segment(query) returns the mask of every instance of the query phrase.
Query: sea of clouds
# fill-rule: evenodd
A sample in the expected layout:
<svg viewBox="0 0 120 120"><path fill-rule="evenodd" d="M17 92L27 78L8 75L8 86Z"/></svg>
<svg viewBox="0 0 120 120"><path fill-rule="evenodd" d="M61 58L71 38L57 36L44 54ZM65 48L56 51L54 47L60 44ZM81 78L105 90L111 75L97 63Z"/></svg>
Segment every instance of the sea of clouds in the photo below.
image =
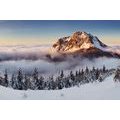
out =
<svg viewBox="0 0 120 120"><path fill-rule="evenodd" d="M37 68L41 74L55 74L62 70L67 71L85 68L87 66L90 68L94 67L92 66L102 68L104 64L107 68L115 68L119 66L120 66L120 59L110 58L103 57L94 59L90 61L91 60L85 59L78 59L70 57L70 58L64 61L58 62L53 62L46 59L46 55L50 52L50 46L48 45L44 46L4 46L0 47L0 73L4 72L5 69L7 69L9 73L13 73L17 72L17 70L21 68L24 72L28 73L32 72L35 68ZM116 51L114 52L120 53L120 47L112 47L106 50L112 51ZM52 54L54 54L53 52Z"/></svg>

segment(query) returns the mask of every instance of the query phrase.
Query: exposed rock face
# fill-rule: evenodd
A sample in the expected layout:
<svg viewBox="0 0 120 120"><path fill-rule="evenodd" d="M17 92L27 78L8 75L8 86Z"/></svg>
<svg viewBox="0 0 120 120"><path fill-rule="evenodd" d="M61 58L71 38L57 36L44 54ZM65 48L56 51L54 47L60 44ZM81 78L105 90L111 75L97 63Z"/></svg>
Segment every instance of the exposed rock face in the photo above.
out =
<svg viewBox="0 0 120 120"><path fill-rule="evenodd" d="M67 37L65 37L58 39L58 41L54 44L53 45L51 49L52 53L48 55L49 60L56 61L63 61L67 59L72 56L74 58L85 58L92 59L100 57L118 58L120 59L120 54L115 53L111 51L108 51L107 48L109 48L109 47L100 41L97 37L92 35L85 32L76 32L72 35Z"/></svg>
<svg viewBox="0 0 120 120"><path fill-rule="evenodd" d="M85 32L75 32L72 36L64 37L59 39L53 46L58 52L73 51L75 51L81 49L88 49L92 47L100 48L104 47L103 48L107 46L101 42L97 37L92 35Z"/></svg>

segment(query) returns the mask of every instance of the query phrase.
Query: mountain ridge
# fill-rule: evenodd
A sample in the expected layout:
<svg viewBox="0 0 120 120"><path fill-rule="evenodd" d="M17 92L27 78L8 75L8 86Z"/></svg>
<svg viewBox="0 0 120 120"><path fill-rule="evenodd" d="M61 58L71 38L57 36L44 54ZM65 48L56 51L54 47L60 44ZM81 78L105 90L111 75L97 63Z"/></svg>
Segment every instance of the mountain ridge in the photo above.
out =
<svg viewBox="0 0 120 120"><path fill-rule="evenodd" d="M71 36L65 37L58 39L58 41L54 44L53 45L53 49L54 47L57 51L58 52L67 52L74 51L80 49L87 49L91 47L102 48L107 47L107 45L106 45L100 41L97 37L85 32L81 32L80 31L73 33L73 35Z"/></svg>
<svg viewBox="0 0 120 120"><path fill-rule="evenodd" d="M78 57L91 59L101 57L115 58L119 58L120 60L120 54L115 53L115 52L110 51L106 50L110 47L109 46L101 42L97 37L92 35L92 34L84 32L80 32L80 31L74 33L70 36L69 36L58 39L56 43L54 43L51 49L51 53L48 55L46 56L53 61L64 61L67 57L72 56L75 58L77 57L78 59Z"/></svg>

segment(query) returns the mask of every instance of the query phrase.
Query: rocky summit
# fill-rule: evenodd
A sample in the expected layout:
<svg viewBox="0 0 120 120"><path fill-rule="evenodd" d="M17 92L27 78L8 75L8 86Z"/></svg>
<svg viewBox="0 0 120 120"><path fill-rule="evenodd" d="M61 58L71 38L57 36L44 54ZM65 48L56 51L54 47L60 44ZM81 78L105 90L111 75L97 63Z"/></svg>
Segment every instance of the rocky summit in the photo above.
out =
<svg viewBox="0 0 120 120"><path fill-rule="evenodd" d="M54 45L53 43L53 48L54 48L59 52L66 52L68 51L71 52L69 51L73 52L77 50L84 49L95 48L93 47L101 49L107 47L107 45L103 44L97 37L85 32L79 32L81 31L73 33L73 35L71 36L65 37L58 39L58 40Z"/></svg>

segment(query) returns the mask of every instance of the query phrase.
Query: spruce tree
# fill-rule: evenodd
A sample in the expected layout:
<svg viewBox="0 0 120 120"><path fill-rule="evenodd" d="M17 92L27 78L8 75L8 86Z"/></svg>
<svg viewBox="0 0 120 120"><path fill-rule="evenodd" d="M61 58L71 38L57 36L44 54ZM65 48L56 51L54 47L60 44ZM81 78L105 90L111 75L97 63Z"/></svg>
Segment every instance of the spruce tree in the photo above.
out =
<svg viewBox="0 0 120 120"><path fill-rule="evenodd" d="M23 85L23 77L22 70L20 69L18 70L17 81L17 89L22 90L23 90L24 86Z"/></svg>
<svg viewBox="0 0 120 120"><path fill-rule="evenodd" d="M38 73L38 69L36 68L35 68L32 75L31 85L31 89L34 89L32 90L37 89L38 89L38 86L39 82L38 84L39 78L37 77L39 77Z"/></svg>
<svg viewBox="0 0 120 120"><path fill-rule="evenodd" d="M106 68L104 64L103 69L103 73L107 72L106 71Z"/></svg>
<svg viewBox="0 0 120 120"><path fill-rule="evenodd" d="M98 68L96 71L95 77L96 75L96 81L98 79L100 74Z"/></svg>
<svg viewBox="0 0 120 120"><path fill-rule="evenodd" d="M120 82L120 69L117 69L115 73L114 80L116 82Z"/></svg>
<svg viewBox="0 0 120 120"><path fill-rule="evenodd" d="M42 90L45 88L44 85L44 77L40 76L40 78L36 81L36 85L37 89Z"/></svg>
<svg viewBox="0 0 120 120"><path fill-rule="evenodd" d="M64 78L64 73L62 69L60 76L62 80L63 76Z"/></svg>
<svg viewBox="0 0 120 120"><path fill-rule="evenodd" d="M38 79L38 70L39 69L35 68L33 74L33 79L37 81Z"/></svg>
<svg viewBox="0 0 120 120"><path fill-rule="evenodd" d="M8 87L9 82L8 79L8 75L7 70L5 70L4 79L4 86L7 87Z"/></svg>
<svg viewBox="0 0 120 120"><path fill-rule="evenodd" d="M75 76L77 77L79 74L79 72L77 70Z"/></svg>
<svg viewBox="0 0 120 120"><path fill-rule="evenodd" d="M17 82L16 77L13 73L11 79L10 84L10 85L13 89L17 89Z"/></svg>
<svg viewBox="0 0 120 120"><path fill-rule="evenodd" d="M86 67L85 72L88 73L89 73L89 71L88 67Z"/></svg>
<svg viewBox="0 0 120 120"><path fill-rule="evenodd" d="M29 88L29 79L27 75L25 73L23 81L23 89L26 90Z"/></svg>

